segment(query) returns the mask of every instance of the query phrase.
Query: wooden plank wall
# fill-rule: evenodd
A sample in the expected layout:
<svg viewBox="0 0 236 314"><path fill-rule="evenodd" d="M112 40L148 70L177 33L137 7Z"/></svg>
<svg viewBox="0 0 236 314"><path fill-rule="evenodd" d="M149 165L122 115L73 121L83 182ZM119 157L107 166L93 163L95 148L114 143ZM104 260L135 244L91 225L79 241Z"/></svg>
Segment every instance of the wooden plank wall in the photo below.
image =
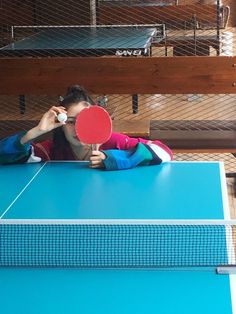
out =
<svg viewBox="0 0 236 314"><path fill-rule="evenodd" d="M86 0L81 0L77 1L73 0L66 0L68 1L60 0L55 1L49 0L37 0L36 14L37 20L36 24L41 25L46 25L50 24L57 25L77 25L90 24L90 1Z"/></svg>
<svg viewBox="0 0 236 314"><path fill-rule="evenodd" d="M55 1L47 0L28 1L10 0L4 0L0 5L0 26L23 25L40 25L44 24L48 25L50 20L52 21L53 25L64 25L89 24L90 20L90 6L89 1L85 0L76 1L78 2L75 10L75 0L66 0L68 1L60 0Z"/></svg>
<svg viewBox="0 0 236 314"><path fill-rule="evenodd" d="M216 27L217 19L217 9L216 5L208 4L203 4L201 5L197 4L187 5L169 6L149 6L145 7L137 6L122 6L124 7L103 5L98 8L98 20L100 24L141 24L164 23L169 29L170 27L179 28L184 27L186 22L190 22L193 20L193 16L196 15L196 18L199 23L208 23Z"/></svg>
<svg viewBox="0 0 236 314"><path fill-rule="evenodd" d="M47 0L27 1L13 0L0 1L0 46L7 45L11 39L11 34L10 27L13 25L75 25L90 24L90 5L88 0L81 0L77 3L73 0L66 0L68 1L60 0L55 1Z"/></svg>
<svg viewBox="0 0 236 314"><path fill-rule="evenodd" d="M74 84L78 84L82 85L92 93L122 94L139 93L149 94L164 93L170 94L183 93L198 93L207 94L236 93L236 57L170 57L164 58L153 57L137 58L133 57L127 58L110 57L92 58L67 57L65 58L10 58L0 59L0 94L5 95L32 94L54 94L63 93L68 86Z"/></svg>
<svg viewBox="0 0 236 314"><path fill-rule="evenodd" d="M229 23L229 27L235 27L236 25L236 1L234 0L223 0L223 3L230 6L230 9L231 13L230 11Z"/></svg>

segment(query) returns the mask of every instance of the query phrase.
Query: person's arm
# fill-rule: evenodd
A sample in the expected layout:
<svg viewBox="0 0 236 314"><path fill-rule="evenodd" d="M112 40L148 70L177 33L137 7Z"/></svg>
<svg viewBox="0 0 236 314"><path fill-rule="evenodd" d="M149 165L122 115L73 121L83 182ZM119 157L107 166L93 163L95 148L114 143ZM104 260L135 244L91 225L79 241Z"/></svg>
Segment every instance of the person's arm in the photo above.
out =
<svg viewBox="0 0 236 314"><path fill-rule="evenodd" d="M25 132L22 132L15 135L7 137L7 138L1 140L0 143L0 162L1 164L22 163L26 162L30 156L31 152L31 147L29 143L27 144L21 144L21 139L24 135L25 137Z"/></svg>
<svg viewBox="0 0 236 314"><path fill-rule="evenodd" d="M30 142L40 136L51 131L52 130L65 124L65 122L58 122L57 119L57 115L62 112L66 112L64 107L60 106L60 107L53 106L43 115L38 125L27 132L25 134L21 139L20 141L22 145L23 145Z"/></svg>
<svg viewBox="0 0 236 314"><path fill-rule="evenodd" d="M171 150L165 145L159 141L151 141L140 138L131 138L127 136L121 134L113 133L111 139L106 143L101 146L102 151L93 151L92 156L90 159L92 169L93 168L99 168L103 167L107 170L116 170L127 169L135 167L141 165L151 165L158 164L169 161L173 160L173 155Z"/></svg>
<svg viewBox="0 0 236 314"><path fill-rule="evenodd" d="M7 164L17 163L34 162L42 160L34 155L34 148L31 144L32 141L41 135L46 133L57 127L61 126L65 123L61 123L56 120L57 114L65 111L63 107L51 107L43 116L37 126L33 128L26 132L22 132L11 136L1 140L0 143L0 164Z"/></svg>
<svg viewBox="0 0 236 314"><path fill-rule="evenodd" d="M109 140L100 147L103 150L114 149L125 150L129 150L134 148L139 144L137 143L148 144L153 144L165 150L171 157L172 160L173 158L173 154L170 148L160 141L156 140L152 141L147 139L139 138L133 138L123 134L117 133L112 133L112 134Z"/></svg>
<svg viewBox="0 0 236 314"><path fill-rule="evenodd" d="M128 150L106 150L102 152L107 156L103 161L104 166L106 170L117 170L128 169L133 168L137 166L154 165L158 165L164 162L172 161L172 156L165 150L159 146L153 143L145 144L139 142L135 148Z"/></svg>

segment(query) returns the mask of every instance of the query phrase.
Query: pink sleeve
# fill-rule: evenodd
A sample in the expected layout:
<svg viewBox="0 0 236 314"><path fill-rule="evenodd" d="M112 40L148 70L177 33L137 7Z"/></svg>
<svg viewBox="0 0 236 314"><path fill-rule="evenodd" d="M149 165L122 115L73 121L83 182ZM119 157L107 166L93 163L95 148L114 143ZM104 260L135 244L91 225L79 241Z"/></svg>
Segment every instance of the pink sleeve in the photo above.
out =
<svg viewBox="0 0 236 314"><path fill-rule="evenodd" d="M134 148L138 143L139 142L137 138L131 138L126 135L118 133L112 133L112 134L109 140L101 146L101 149L107 150L109 149L113 149L126 150Z"/></svg>

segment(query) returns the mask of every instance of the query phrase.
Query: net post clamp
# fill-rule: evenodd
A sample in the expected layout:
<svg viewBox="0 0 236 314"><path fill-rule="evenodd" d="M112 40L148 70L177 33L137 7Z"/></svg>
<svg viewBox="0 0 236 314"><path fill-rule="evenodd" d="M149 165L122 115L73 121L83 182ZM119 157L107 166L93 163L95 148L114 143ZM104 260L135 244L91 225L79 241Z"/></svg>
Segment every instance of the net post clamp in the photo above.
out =
<svg viewBox="0 0 236 314"><path fill-rule="evenodd" d="M216 269L216 273L219 274L236 274L236 265L228 265L226 266L218 266Z"/></svg>

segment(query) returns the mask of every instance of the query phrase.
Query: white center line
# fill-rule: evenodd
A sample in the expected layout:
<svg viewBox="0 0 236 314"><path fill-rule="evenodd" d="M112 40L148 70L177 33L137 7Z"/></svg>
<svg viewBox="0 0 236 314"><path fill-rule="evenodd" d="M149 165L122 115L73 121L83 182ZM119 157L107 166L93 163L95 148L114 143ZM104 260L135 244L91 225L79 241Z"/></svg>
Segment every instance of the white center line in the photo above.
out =
<svg viewBox="0 0 236 314"><path fill-rule="evenodd" d="M37 172L27 184L17 196L12 202L6 209L0 217L1 220L3 217L9 210L12 206L17 200L26 189L31 183L43 168L46 164L45 162L44 164Z"/></svg>

